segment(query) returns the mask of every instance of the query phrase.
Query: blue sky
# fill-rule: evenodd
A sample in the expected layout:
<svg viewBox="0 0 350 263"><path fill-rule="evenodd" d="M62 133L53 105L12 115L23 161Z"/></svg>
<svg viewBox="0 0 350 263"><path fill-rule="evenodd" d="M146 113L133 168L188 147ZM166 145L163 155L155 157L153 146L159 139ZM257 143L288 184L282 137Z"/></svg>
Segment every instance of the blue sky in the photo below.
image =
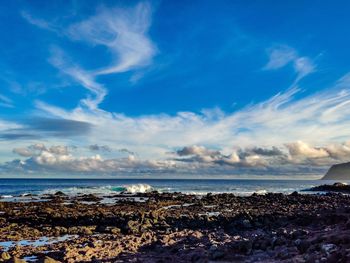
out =
<svg viewBox="0 0 350 263"><path fill-rule="evenodd" d="M13 1L0 3L0 16L0 175L5 176L69 175L76 176L196 176L200 175L233 177L274 176L319 176L333 163L348 161L350 152L349 131L350 66L348 2L344 1L323 1L319 3L300 1L190 1Z"/></svg>

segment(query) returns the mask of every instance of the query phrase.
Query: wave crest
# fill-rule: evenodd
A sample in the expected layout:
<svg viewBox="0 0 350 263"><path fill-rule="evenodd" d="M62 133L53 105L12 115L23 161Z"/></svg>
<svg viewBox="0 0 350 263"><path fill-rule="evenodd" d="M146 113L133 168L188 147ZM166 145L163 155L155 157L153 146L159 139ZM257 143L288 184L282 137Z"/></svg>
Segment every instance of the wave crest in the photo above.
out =
<svg viewBox="0 0 350 263"><path fill-rule="evenodd" d="M117 187L113 188L113 190L118 192L135 193L144 193L149 192L154 190L153 187L147 184L131 184L133 185L128 185L121 187Z"/></svg>

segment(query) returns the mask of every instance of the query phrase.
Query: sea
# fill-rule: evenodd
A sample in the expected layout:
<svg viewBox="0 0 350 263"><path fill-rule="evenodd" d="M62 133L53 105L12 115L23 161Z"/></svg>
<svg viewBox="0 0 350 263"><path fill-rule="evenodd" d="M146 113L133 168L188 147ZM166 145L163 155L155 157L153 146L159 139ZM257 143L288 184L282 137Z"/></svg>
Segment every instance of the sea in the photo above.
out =
<svg viewBox="0 0 350 263"><path fill-rule="evenodd" d="M112 195L118 193L132 193L156 191L161 192L180 192L188 194L204 195L208 193L231 193L242 196L250 195L254 193L263 194L271 192L288 194L295 191L307 193L309 188L317 185L334 183L334 181L318 180L251 180L229 179L134 179L0 179L0 195L3 199L15 196L54 194L59 191L71 196L85 194L92 194L104 196Z"/></svg>

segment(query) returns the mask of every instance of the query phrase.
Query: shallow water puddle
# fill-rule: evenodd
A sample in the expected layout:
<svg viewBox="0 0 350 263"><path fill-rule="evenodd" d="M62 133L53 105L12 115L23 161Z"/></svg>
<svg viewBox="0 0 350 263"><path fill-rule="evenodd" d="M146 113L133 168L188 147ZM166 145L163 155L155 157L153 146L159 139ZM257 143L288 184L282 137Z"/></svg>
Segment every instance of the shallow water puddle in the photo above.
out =
<svg viewBox="0 0 350 263"><path fill-rule="evenodd" d="M175 205L171 205L162 207L162 209L166 209L164 210L176 208L187 207L194 205L194 203L183 203L185 204Z"/></svg>
<svg viewBox="0 0 350 263"><path fill-rule="evenodd" d="M26 262L37 262L38 261L38 257L36 256L27 256L23 258Z"/></svg>
<svg viewBox="0 0 350 263"><path fill-rule="evenodd" d="M0 247L2 247L4 251L8 251L11 248L17 246L29 246L38 247L52 244L69 240L78 237L77 235L63 235L65 236L57 237L41 237L40 239L36 240L30 240L10 241L6 241L0 242Z"/></svg>

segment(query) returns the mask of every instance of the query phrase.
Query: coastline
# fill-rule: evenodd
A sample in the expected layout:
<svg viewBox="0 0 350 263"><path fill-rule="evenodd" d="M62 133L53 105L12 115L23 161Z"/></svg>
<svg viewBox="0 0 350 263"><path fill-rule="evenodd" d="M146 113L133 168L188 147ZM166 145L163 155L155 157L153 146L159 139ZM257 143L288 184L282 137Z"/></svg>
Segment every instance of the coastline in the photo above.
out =
<svg viewBox="0 0 350 263"><path fill-rule="evenodd" d="M288 195L275 193L255 194L248 196L237 196L233 194L209 194L201 196L177 193L141 193L129 195L116 194L112 197L119 202L103 202L101 198L92 194L88 195L68 196L62 192L45 196L41 202L0 202L0 243L2 251L1 258L12 263L16 259L24 259L28 262L49 262L47 257L62 262L313 262L317 260L331 262L341 259L345 262L350 260L350 254L347 250L350 246L350 196L336 193L321 194L300 194L296 192Z"/></svg>

